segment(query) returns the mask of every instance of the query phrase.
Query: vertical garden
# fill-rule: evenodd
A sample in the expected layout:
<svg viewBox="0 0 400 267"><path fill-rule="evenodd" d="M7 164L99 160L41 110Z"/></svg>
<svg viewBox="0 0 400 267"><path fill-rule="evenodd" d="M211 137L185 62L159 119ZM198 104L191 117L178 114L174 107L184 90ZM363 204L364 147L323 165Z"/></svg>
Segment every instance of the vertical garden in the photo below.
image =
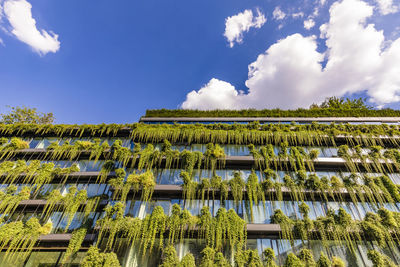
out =
<svg viewBox="0 0 400 267"><path fill-rule="evenodd" d="M246 123L184 123L150 123L86 125L20 124L0 124L0 266L259 266L397 266L400 262L399 238L400 234L400 123L352 123L318 122L318 118L308 123L258 123L256 117ZM163 111L150 111L151 116L167 117L171 112ZM201 117L203 113L189 113L194 117ZM235 116L250 116L246 113L237 112ZM386 116L382 111L377 116Z"/></svg>

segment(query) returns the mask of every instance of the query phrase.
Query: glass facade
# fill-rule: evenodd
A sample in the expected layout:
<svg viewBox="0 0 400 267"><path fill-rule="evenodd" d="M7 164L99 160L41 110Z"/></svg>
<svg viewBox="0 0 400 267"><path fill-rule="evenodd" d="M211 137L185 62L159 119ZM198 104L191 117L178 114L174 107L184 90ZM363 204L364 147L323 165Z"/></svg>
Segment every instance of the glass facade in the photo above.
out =
<svg viewBox="0 0 400 267"><path fill-rule="evenodd" d="M219 248L214 248L216 253L221 252L229 264L237 267L236 256L241 249L256 251L261 260L266 260L263 252L270 247L275 255L275 262L280 266L284 265L290 252L300 256L302 249L309 249L316 261L322 252L330 258L339 257L346 266L373 266L368 253L373 249L396 264L400 264L400 256L398 236L386 240L387 245L383 246L376 239L365 236L350 241L350 245L331 238L326 240L317 234L307 239L295 235L290 240L284 234L283 225L274 218L278 209L288 219L298 223L305 222L305 217L315 224L321 219L343 211L362 229L362 222L372 214L380 214L385 211L400 215L400 203L398 198L400 181L399 165L395 162L398 145L382 146L378 153L375 144L358 148L349 138L346 142L349 153L344 156L339 145L297 145L298 155L288 144L272 145L272 152L268 155L262 154L267 144L253 146L249 143L241 144L217 144L223 152L217 155L217 150L211 150L209 144L168 140L138 144L138 140L129 135L115 137L111 132L102 136L55 135L38 133L27 135L4 136L1 141L0 158L0 223L0 266L80 266L87 258L90 247L97 247L101 253L115 253L121 266L158 266L166 260L165 250L173 228L172 219L176 210L187 211L196 218L194 223L180 226L178 237L171 245L179 262L190 254L194 256L196 267L204 260L204 248L212 246L203 234L200 222L205 209L209 210L212 218L223 216L221 210L232 211L245 225L246 238L240 249L232 245L232 230L228 229ZM140 228L147 222L153 223L149 231L154 230L155 224L152 218L160 206L166 219L162 231L155 233L150 245L143 246L144 233L128 234L132 225L115 226L118 216L140 221ZM33 218L39 221L39 227L52 226L34 235L29 223ZM260 153L269 166L259 166L253 156L256 151ZM329 163L322 167L312 167L312 161L324 160ZM255 176L254 183L258 185L256 201L252 192L251 181ZM360 124L367 127L381 122L352 122L353 126ZM337 158L343 158L346 164L344 169L335 163ZM267 230L251 232L249 227L265 226ZM239 178L242 183L237 190L233 181ZM13 223L21 223L10 228L16 231L14 235L7 227ZM122 212L112 210L123 202ZM84 230L81 240L76 236L80 229ZM232 158L234 162L225 167L225 161ZM144 181L147 176L152 178L149 186ZM358 162L359 167L352 168L351 162ZM212 183L216 178L220 179L217 187ZM310 208L305 216L303 204ZM306 178L302 184L300 176L303 172ZM379 170L382 165L390 165L390 168ZM197 124L201 122L179 122L183 124ZM190 180L185 180L183 173L188 173ZM268 230L270 226L276 226L278 230ZM224 229L215 223L214 228ZM74 242L80 243L78 247L73 247ZM310 158L311 153L316 153L316 157ZM156 125L161 122L145 122ZM360 158L355 159L356 150ZM146 185L150 188L146 196ZM289 179L294 181L293 186L289 183ZM376 152L380 157L372 157Z"/></svg>

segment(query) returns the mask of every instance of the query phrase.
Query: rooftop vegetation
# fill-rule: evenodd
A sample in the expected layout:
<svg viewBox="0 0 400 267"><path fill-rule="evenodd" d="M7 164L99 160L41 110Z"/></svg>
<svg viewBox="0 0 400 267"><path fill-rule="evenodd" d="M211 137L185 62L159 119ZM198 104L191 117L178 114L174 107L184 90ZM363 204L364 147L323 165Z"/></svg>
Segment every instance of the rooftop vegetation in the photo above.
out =
<svg viewBox="0 0 400 267"><path fill-rule="evenodd" d="M367 105L364 99L348 99L333 97L327 98L321 105L315 104L311 105L309 109L304 108L300 108L292 110L270 109L263 109L259 110L255 109L231 110L200 110L178 109L173 110L163 109L147 110L145 117L400 117L400 110L386 109L381 109L379 110Z"/></svg>

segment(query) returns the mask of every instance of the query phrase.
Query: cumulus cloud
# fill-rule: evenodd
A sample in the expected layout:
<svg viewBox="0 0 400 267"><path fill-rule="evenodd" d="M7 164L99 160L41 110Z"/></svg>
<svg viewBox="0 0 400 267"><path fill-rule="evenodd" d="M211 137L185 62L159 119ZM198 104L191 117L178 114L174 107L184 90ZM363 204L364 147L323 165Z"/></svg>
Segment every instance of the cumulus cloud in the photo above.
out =
<svg viewBox="0 0 400 267"><path fill-rule="evenodd" d="M253 12L250 10L246 10L236 15L226 18L225 23L225 30L224 35L230 44L230 48L234 46L235 42L239 43L243 43L243 33L249 31L251 27L260 28L266 21L265 16L257 8L257 16L253 16Z"/></svg>
<svg viewBox="0 0 400 267"><path fill-rule="evenodd" d="M400 8L396 5L394 5L393 0L376 0L377 4L378 4L379 10L382 15L386 15L392 13L396 13L399 9Z"/></svg>
<svg viewBox="0 0 400 267"><path fill-rule="evenodd" d="M308 30L309 30L315 26L315 21L313 19L309 18L310 19L305 20L303 24L304 24L304 28Z"/></svg>
<svg viewBox="0 0 400 267"><path fill-rule="evenodd" d="M321 37L325 39L326 51L321 52L317 51L317 36L304 36L298 33L288 36L272 45L263 53L258 56L257 60L249 65L248 79L245 83L249 90L246 94L237 90L227 82L222 82L221 86L211 86L215 81L211 80L209 84L198 91L191 92L182 106L184 108L212 109L219 108L286 108L307 107L313 103L320 102L331 95L340 96L365 91L372 102L379 106L394 102L400 101L400 46L400 38L384 46L386 41L382 31L377 30L374 24L367 24L366 20L373 15L374 8L362 0L344 0L333 3L329 10L330 18L328 22L320 27Z"/></svg>
<svg viewBox="0 0 400 267"><path fill-rule="evenodd" d="M197 92L193 91L187 94L186 101L182 103L182 108L187 109L194 109L200 107L203 109L212 109L217 107L223 109L235 109L237 98L241 94L230 83L213 78L203 87Z"/></svg>
<svg viewBox="0 0 400 267"><path fill-rule="evenodd" d="M11 27L11 32L16 38L32 47L33 50L42 55L44 55L50 52L54 53L58 51L60 47L60 43L58 40L58 35L54 33L43 30L39 31L36 26L36 22L32 15L31 9L32 7L30 3L25 0L8 0L4 2L3 11L5 16L9 22Z"/></svg>
<svg viewBox="0 0 400 267"><path fill-rule="evenodd" d="M286 16L286 14L281 10L279 6L275 7L275 8L273 12L273 18L276 20L283 20Z"/></svg>

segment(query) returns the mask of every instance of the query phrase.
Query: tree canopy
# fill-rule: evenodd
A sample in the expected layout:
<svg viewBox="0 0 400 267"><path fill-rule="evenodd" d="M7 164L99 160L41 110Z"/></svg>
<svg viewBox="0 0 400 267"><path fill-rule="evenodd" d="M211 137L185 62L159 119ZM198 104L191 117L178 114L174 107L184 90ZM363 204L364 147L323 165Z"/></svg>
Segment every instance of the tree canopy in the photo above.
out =
<svg viewBox="0 0 400 267"><path fill-rule="evenodd" d="M310 109L326 108L339 109L373 109L365 103L366 99L364 98L351 99L347 98L340 98L333 96L334 97L329 97L324 100L320 105L316 104L311 104Z"/></svg>
<svg viewBox="0 0 400 267"><path fill-rule="evenodd" d="M26 123L27 124L31 123L34 124L51 124L53 123L55 119L53 115L53 113L46 113L38 112L36 108L29 108L24 106L22 107L8 107L12 109L11 110L8 114L0 114L1 118L0 122L6 124Z"/></svg>

